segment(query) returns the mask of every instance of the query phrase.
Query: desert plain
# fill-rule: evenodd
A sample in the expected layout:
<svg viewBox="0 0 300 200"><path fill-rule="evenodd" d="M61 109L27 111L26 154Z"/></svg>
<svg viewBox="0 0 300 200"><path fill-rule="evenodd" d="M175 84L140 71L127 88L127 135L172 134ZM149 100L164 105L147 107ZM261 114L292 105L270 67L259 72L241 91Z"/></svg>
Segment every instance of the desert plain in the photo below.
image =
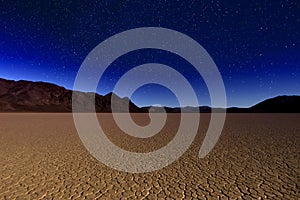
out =
<svg viewBox="0 0 300 200"><path fill-rule="evenodd" d="M210 114L202 114L198 134L189 149L176 161L164 168L153 172L135 174L114 170L96 160L86 149L78 136L71 113L0 113L0 199L300 199L300 114L227 114L225 125L218 142L212 151L204 158L200 159L198 153L210 119ZM125 134L117 127L112 118L111 114L98 114L99 121L106 131L108 137L113 143L126 150L136 152L148 152L163 147L173 138L179 123L179 114L168 114L167 123L160 133L150 138L145 139L135 138ZM146 125L149 121L148 114L132 114L137 124Z"/></svg>

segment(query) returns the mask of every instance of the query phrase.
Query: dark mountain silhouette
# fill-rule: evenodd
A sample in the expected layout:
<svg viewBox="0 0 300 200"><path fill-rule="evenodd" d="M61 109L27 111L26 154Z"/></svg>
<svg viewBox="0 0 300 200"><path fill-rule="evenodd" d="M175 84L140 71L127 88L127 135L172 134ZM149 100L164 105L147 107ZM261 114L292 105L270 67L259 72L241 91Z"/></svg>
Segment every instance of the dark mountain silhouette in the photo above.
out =
<svg viewBox="0 0 300 200"><path fill-rule="evenodd" d="M72 90L64 89L66 88L50 83L26 81L22 80L18 81L6 80L0 78L0 112L72 112ZM121 98L114 94L110 93L104 96L89 92L82 92L76 91L74 100L78 106L75 111L80 112L90 112L95 108L96 112L111 112L111 97L114 95L116 112L126 112L125 108L129 105L130 112L147 112L151 107L145 107L139 108L126 97L125 98ZM300 96L279 96L261 102L249 108L240 108L234 107L226 109L228 113L263 113L268 112L273 113L277 112L282 113L286 112L289 113L295 113L300 112ZM207 113L211 112L212 108L205 106L201 106L199 107L192 107L176 108L164 107L167 113L192 112L199 112ZM95 97L95 105L91 105L89 100ZM161 108L153 108L152 112L161 112ZM225 109L218 108L213 108L217 112Z"/></svg>
<svg viewBox="0 0 300 200"><path fill-rule="evenodd" d="M42 82L20 81L14 81L2 79L0 77L0 111L3 112L72 112L72 91L56 85L54 84ZM82 112L88 112L92 110L92 106L87 103L89 99L93 98L95 94L95 108L97 112L111 112L111 96L115 94L110 93L104 96L97 94L92 93L76 92L76 96L75 100L77 101L78 105L77 111ZM143 110L136 106L127 98L121 98L115 95L116 99L116 110L120 112L124 112L123 105L129 102L131 112L140 112Z"/></svg>
<svg viewBox="0 0 300 200"><path fill-rule="evenodd" d="M271 98L263 101L255 105L250 108L252 112L259 112L278 113L285 113L283 112L292 113L299 113L300 111L300 96L276 96L278 97Z"/></svg>

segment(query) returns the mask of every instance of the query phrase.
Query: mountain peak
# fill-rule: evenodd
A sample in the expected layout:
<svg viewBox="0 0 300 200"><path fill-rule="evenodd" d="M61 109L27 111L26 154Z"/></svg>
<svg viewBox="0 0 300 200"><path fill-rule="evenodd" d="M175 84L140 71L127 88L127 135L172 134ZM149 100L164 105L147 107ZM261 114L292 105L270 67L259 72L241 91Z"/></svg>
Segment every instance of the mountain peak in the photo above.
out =
<svg viewBox="0 0 300 200"><path fill-rule="evenodd" d="M0 112L72 112L72 90L68 90L63 87L51 83L41 82L35 82L22 80L18 81L7 80L0 78ZM96 94L95 97L95 105L88 105L87 99L89 100L92 93L78 92L76 98L77 104L80 112L91 112L94 108L98 112L111 112L111 96L115 95L117 100L116 105L116 110L122 111L121 105L122 106L126 103L128 99L123 99L112 93L103 96ZM129 101L130 105L130 111L135 112L139 112L139 108Z"/></svg>

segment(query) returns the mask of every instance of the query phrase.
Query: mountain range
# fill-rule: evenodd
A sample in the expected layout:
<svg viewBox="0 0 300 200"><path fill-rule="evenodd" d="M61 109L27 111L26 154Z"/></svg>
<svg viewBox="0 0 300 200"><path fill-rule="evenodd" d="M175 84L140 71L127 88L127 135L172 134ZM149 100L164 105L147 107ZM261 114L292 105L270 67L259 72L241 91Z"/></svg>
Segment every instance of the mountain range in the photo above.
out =
<svg viewBox="0 0 300 200"><path fill-rule="evenodd" d="M72 112L72 95L73 91L51 83L26 81L22 80L18 81L8 80L0 78L0 112ZM113 93L109 93L103 96L95 93L75 91L75 100L78 106L76 111L81 112L89 112L93 110L93 106L96 112L111 112L111 98L114 94L116 112L126 112L124 108L129 102L129 112L148 112L150 107L143 107L141 108L137 106L126 97L122 99ZM300 113L300 96L278 96L263 101L248 108L240 108L236 107L226 108L227 112L234 113ZM190 112L198 112L198 111L206 113L211 112L212 108L207 106L202 106L198 107L192 107L176 108L164 107L167 113ZM88 104L88 100L95 97L95 105ZM216 112L225 108L214 108ZM155 111L160 112L160 108L154 109L152 110Z"/></svg>

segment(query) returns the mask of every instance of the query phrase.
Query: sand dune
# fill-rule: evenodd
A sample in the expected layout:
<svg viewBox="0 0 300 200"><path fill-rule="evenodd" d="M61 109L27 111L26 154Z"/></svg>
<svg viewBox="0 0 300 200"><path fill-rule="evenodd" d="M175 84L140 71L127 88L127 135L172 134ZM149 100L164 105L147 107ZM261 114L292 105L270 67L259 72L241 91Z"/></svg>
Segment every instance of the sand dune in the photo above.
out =
<svg viewBox="0 0 300 200"><path fill-rule="evenodd" d="M300 114L228 114L224 130L218 144L208 156L203 159L198 159L198 153L209 119L209 114L203 115L200 128L196 139L189 150L177 161L165 168L154 172L143 174L132 174L113 170L99 162L90 155L82 144L76 132L71 114L4 114L0 115L0 199L53 199L96 199L118 199L122 198L137 199L163 199L167 197L174 199L213 199L230 197L232 199L266 198L271 199L300 199L299 185L300 165L300 126L299 122ZM149 139L136 139L122 133L113 122L110 114L99 114L99 118L108 132L108 137L116 144L130 151L146 152L162 147L173 137L172 132L176 131L178 124L178 114L170 114L166 126L161 133ZM133 114L138 124L146 124L148 119L146 114Z"/></svg>

